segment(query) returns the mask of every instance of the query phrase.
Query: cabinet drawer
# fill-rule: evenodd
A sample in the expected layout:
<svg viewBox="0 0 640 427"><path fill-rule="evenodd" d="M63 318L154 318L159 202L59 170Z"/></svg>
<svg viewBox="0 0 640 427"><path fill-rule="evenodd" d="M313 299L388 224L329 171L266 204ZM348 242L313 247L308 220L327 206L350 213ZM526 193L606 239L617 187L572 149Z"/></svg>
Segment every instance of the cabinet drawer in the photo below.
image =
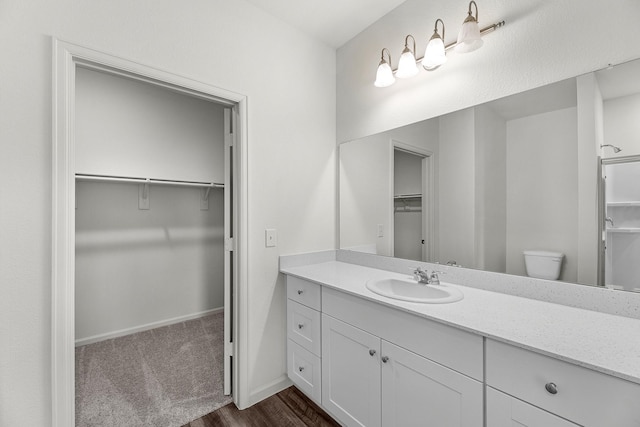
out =
<svg viewBox="0 0 640 427"><path fill-rule="evenodd" d="M494 427L510 427L514 426L531 427L541 426L548 427L577 427L578 425L512 397L498 391L488 386L486 392L487 422L487 426Z"/></svg>
<svg viewBox="0 0 640 427"><path fill-rule="evenodd" d="M292 300L316 310L321 310L321 286L317 284L295 277L287 276L286 280L287 286L287 297Z"/></svg>
<svg viewBox="0 0 640 427"><path fill-rule="evenodd" d="M321 347L320 338L320 312L295 302L291 300L287 300L287 334L288 338L294 341L301 346L312 353L319 356Z"/></svg>
<svg viewBox="0 0 640 427"><path fill-rule="evenodd" d="M303 348L289 338L287 345L287 370L288 376L297 387L318 404L321 404L321 359Z"/></svg>
<svg viewBox="0 0 640 427"><path fill-rule="evenodd" d="M623 427L640 426L640 385L556 359L496 341L487 340L486 351L486 381L488 385L565 418L585 426L610 426ZM553 394L547 390L547 385L551 383L555 384L557 392Z"/></svg>

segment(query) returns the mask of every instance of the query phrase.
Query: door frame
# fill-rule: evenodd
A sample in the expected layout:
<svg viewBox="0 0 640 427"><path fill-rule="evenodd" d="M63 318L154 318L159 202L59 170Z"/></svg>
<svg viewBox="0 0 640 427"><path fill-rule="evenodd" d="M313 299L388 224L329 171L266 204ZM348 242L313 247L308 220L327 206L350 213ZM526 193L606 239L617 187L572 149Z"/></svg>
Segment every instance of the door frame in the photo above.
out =
<svg viewBox="0 0 640 427"><path fill-rule="evenodd" d="M186 94L230 106L234 109L238 117L234 164L237 180L234 184L236 195L233 248L236 261L234 279L232 285L234 298L232 304L233 355L232 378L232 392L234 401L239 408L245 407L248 401L247 319L248 237L248 151L247 96L155 68L53 38L52 149L52 254L51 359L52 427L67 427L75 425L75 225L75 76L77 67L84 67L150 83Z"/></svg>
<svg viewBox="0 0 640 427"><path fill-rule="evenodd" d="M394 237L395 239L394 186L395 169L394 162L395 150L399 150L422 158L422 221L423 233L422 238L426 240L426 244L422 246L422 261L433 262L432 258L436 256L435 213L434 203L435 197L435 154L430 150L405 143L394 139L390 139L389 190L390 194L389 196L390 204L389 215L390 255L394 256L395 250ZM427 204L427 209L423 208Z"/></svg>

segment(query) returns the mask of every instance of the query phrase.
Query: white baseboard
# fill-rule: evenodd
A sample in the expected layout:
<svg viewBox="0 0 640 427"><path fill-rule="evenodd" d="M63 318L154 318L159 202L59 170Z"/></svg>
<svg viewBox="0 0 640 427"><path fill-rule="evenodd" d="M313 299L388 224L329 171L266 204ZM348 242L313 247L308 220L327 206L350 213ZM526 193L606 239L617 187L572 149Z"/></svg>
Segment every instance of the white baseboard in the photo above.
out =
<svg viewBox="0 0 640 427"><path fill-rule="evenodd" d="M142 325L110 332L105 333L75 340L75 346L78 347L110 339L124 336L160 327L178 323L203 317L224 311L224 307L221 307L190 314L154 322Z"/></svg>
<svg viewBox="0 0 640 427"><path fill-rule="evenodd" d="M281 391L287 388L293 384L286 374L282 375L273 381L263 386L258 389L251 392L248 400L249 406L251 406Z"/></svg>

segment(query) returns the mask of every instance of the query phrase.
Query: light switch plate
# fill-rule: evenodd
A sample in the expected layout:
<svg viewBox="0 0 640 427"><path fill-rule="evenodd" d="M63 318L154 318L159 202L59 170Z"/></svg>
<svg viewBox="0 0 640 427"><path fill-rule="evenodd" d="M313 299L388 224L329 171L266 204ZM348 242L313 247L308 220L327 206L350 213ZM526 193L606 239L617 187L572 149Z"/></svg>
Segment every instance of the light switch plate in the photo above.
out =
<svg viewBox="0 0 640 427"><path fill-rule="evenodd" d="M384 228L383 224L378 224L377 227L377 237L384 237Z"/></svg>
<svg viewBox="0 0 640 427"><path fill-rule="evenodd" d="M273 247L277 246L277 230L275 229L266 229L265 232L265 246L268 247Z"/></svg>

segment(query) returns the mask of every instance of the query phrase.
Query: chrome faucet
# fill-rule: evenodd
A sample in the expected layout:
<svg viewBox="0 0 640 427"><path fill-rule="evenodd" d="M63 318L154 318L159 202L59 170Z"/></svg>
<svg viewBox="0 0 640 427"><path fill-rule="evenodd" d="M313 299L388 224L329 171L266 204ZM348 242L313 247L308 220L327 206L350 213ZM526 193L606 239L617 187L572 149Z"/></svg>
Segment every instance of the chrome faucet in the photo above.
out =
<svg viewBox="0 0 640 427"><path fill-rule="evenodd" d="M422 269L421 267L416 267L413 272L414 278L418 283L423 284L430 284L439 285L440 281L438 275L439 274L444 274L444 272L438 271L432 271L430 275L426 269Z"/></svg>
<svg viewBox="0 0 640 427"><path fill-rule="evenodd" d="M431 278L427 270L423 270L421 267L417 267L413 272L414 278L419 283L424 284L428 284L432 282L430 280Z"/></svg>

